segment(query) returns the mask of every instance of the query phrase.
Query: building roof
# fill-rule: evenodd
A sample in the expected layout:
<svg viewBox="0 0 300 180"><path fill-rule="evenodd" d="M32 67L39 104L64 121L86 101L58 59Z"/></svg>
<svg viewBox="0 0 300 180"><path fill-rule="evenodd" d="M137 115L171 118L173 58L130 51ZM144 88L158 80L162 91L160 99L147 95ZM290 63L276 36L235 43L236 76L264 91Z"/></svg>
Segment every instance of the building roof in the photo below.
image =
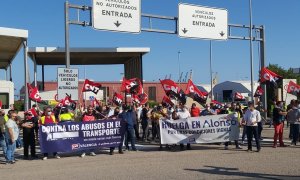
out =
<svg viewBox="0 0 300 180"><path fill-rule="evenodd" d="M70 61L71 65L86 65L109 64L124 64L132 59L140 56L150 52L150 48L144 47L135 48L121 47L114 48L70 48ZM55 47L31 47L28 51L29 56L32 60L36 61L37 65L65 65L65 48Z"/></svg>
<svg viewBox="0 0 300 180"><path fill-rule="evenodd" d="M10 65L22 46L22 44L28 37L28 30L19 29L15 29L9 28L0 27L0 69L7 69L9 65Z"/></svg>

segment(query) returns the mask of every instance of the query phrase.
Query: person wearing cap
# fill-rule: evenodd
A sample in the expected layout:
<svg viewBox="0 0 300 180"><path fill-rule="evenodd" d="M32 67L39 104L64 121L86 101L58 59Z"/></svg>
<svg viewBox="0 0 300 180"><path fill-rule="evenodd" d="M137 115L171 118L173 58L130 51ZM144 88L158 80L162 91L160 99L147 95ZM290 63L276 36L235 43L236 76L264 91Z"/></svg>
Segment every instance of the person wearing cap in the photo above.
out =
<svg viewBox="0 0 300 180"><path fill-rule="evenodd" d="M191 111L190 115L191 113L191 117L199 117L201 112L200 107L199 109L196 105L196 103L192 103Z"/></svg>
<svg viewBox="0 0 300 180"><path fill-rule="evenodd" d="M257 148L257 152L260 152L261 149L260 142L258 135L258 123L261 119L261 117L260 112L255 109L254 104L253 102L249 102L248 105L248 109L245 114L243 118L242 123L244 125L246 125L247 139L248 143L248 147L247 151L249 152L252 151L252 140L253 136L254 136L256 143Z"/></svg>
<svg viewBox="0 0 300 180"><path fill-rule="evenodd" d="M57 122L55 117L53 113L52 112L51 107L46 107L44 110L44 115L40 118L39 123L39 125L43 125L56 124ZM44 152L44 155L43 160L47 160L48 158L48 152ZM53 152L53 156L57 159L60 159L60 156L58 156L57 152Z"/></svg>
<svg viewBox="0 0 300 180"><path fill-rule="evenodd" d="M21 127L23 128L23 132L24 150L24 159L28 159L28 150L30 145L31 157L32 158L37 158L36 154L35 145L35 121L34 116L31 111L28 111L24 113L25 117L23 121L21 123Z"/></svg>
<svg viewBox="0 0 300 180"><path fill-rule="evenodd" d="M69 110L67 106L66 108L65 106L61 108L61 114L59 116L59 121L60 123L64 123L74 121L75 116L74 113Z"/></svg>

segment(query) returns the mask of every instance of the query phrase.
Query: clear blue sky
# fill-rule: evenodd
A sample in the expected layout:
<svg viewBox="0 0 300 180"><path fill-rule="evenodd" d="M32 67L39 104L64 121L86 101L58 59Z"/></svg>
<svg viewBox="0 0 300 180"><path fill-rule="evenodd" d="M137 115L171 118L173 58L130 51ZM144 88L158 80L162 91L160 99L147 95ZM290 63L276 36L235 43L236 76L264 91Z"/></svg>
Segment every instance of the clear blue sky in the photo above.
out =
<svg viewBox="0 0 300 180"><path fill-rule="evenodd" d="M203 40L195 40L179 38L175 35L160 34L143 32L138 35L97 31L89 27L84 27L71 25L70 30L70 43L71 47L151 47L151 52L144 57L144 80L149 81L157 80L160 78L164 78L166 74L172 74L172 78L178 80L178 69L177 52L182 51L180 61L181 71L186 72L193 69L193 79L195 83L210 83L209 68L209 41ZM296 67L300 67L299 61L300 51L300 35L299 31L300 27L300 0L253 0L253 25L266 25L266 51L267 63L278 64L285 68ZM0 14L0 26L5 27L29 29L29 47L42 46L57 46L64 47L64 4L65 0L54 0L50 1L42 0L13 0L0 2L1 9ZM228 40L224 41L213 42L213 71L218 73L220 82L228 80L246 80L250 79L250 64L249 41ZM177 16L177 7L179 2L224 8L228 9L229 15L229 23L236 24L249 24L248 0L186 0L182 1L174 0L142 0L142 12L147 13L171 16ZM123 70L123 66L87 66L87 78L107 81L116 80L120 80ZM18 90L23 85L24 81L23 55L21 51L13 63L13 80ZM56 72L56 67L46 67L46 80L55 80ZM258 48L257 43L254 43L255 80L258 76ZM91 0L69 0L74 4L91 5ZM160 22L154 23L154 27L166 27L167 25ZM237 35L246 35L247 32L243 32L233 31ZM41 69L39 66L38 71L38 80L41 80ZM83 68L80 68L80 77L83 78L84 73ZM4 71L0 71L0 78L4 79ZM32 61L30 61L31 76L33 71ZM74 19L76 15L74 11L70 14Z"/></svg>

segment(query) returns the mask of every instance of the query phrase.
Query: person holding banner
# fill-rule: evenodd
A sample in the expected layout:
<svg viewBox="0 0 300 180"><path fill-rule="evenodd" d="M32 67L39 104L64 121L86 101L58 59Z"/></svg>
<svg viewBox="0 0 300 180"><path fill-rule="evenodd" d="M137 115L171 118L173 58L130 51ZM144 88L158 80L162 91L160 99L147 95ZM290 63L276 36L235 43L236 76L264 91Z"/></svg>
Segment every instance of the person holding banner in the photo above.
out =
<svg viewBox="0 0 300 180"><path fill-rule="evenodd" d="M191 115L190 112L189 114L188 108L181 103L180 102L179 107L176 112L176 115L178 119L186 119L192 116ZM191 147L190 143L187 143L187 150L191 150ZM180 150L183 151L184 149L184 144L180 144Z"/></svg>
<svg viewBox="0 0 300 180"><path fill-rule="evenodd" d="M229 119L233 119L237 121L238 122L240 122L241 117L242 115L241 116L239 109L238 111L236 103L232 102L231 104L231 108L230 106L228 117ZM238 139L234 140L234 142L237 150L238 149L242 149L238 143ZM229 150L228 149L229 142L226 142L225 145L225 150Z"/></svg>
<svg viewBox="0 0 300 180"><path fill-rule="evenodd" d="M52 112L50 107L46 107L44 111L44 115L40 118L39 125L55 124L57 123L56 119ZM48 158L48 152L44 152L44 155L43 160L47 160ZM60 156L58 156L57 152L53 152L53 156L57 159L60 159Z"/></svg>
<svg viewBox="0 0 300 180"><path fill-rule="evenodd" d="M191 112L191 117L199 117L201 112L200 108L197 107L195 103L192 103Z"/></svg>
<svg viewBox="0 0 300 180"><path fill-rule="evenodd" d="M92 106L90 104L87 108L87 112L83 113L82 118L82 122L88 122L95 121L96 119L96 115ZM93 151L95 150L90 150L88 151L84 151L81 155L80 157L82 158L85 157L86 153L89 152L91 156L96 156L95 152Z"/></svg>
<svg viewBox="0 0 300 180"><path fill-rule="evenodd" d="M134 127L136 115L129 106L125 105L123 107L123 111L120 115L120 119L121 117L126 123L125 143L126 149L129 150L129 140L131 143L131 147L132 151L137 151L135 144L136 143L136 139Z"/></svg>
<svg viewBox="0 0 300 180"><path fill-rule="evenodd" d="M245 125L246 125L247 139L248 143L248 147L247 151L250 152L252 151L252 142L253 134L255 139L257 148L257 152L260 152L261 148L260 143L260 141L258 137L258 123L261 119L261 117L260 112L255 109L254 104L253 102L249 102L248 105L248 109L245 114L243 118L242 124Z"/></svg>
<svg viewBox="0 0 300 180"><path fill-rule="evenodd" d="M108 118L116 119L120 117L120 108L118 107L116 107L114 111L114 114ZM124 154L123 150L122 149L123 142L124 138L124 136L120 139L122 139L120 144L118 148L119 154ZM112 155L114 154L115 147L110 147L110 151L109 154Z"/></svg>

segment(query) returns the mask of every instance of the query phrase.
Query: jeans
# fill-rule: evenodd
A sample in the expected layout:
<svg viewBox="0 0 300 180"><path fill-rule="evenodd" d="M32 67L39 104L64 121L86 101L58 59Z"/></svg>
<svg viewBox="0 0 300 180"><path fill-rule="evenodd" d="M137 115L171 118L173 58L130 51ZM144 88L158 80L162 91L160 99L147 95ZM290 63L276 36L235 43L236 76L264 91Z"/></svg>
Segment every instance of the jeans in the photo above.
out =
<svg viewBox="0 0 300 180"><path fill-rule="evenodd" d="M5 134L2 134L1 132L0 137L0 145L2 148L3 154L6 159L7 147L5 138Z"/></svg>
<svg viewBox="0 0 300 180"><path fill-rule="evenodd" d="M290 125L292 132L292 137L293 141L292 139L292 144L295 144L295 146L297 142L299 137L299 128L300 124L290 124Z"/></svg>
<svg viewBox="0 0 300 180"><path fill-rule="evenodd" d="M139 132L139 123L137 122L138 123L134 125L135 135L137 139L140 139Z"/></svg>
<svg viewBox="0 0 300 180"><path fill-rule="evenodd" d="M148 134L149 128L148 121L142 121L141 125L142 123L142 128L143 132L142 139L148 140L147 139L149 136L149 132Z"/></svg>
<svg viewBox="0 0 300 180"><path fill-rule="evenodd" d="M152 140L155 140L156 137L160 138L160 132L159 123L155 121L156 122L152 121Z"/></svg>
<svg viewBox="0 0 300 180"><path fill-rule="evenodd" d="M275 123L273 124L274 126L274 131L275 129L274 134L274 139L273 146L277 146L277 141L278 137L279 139L280 146L284 146L283 139L283 123Z"/></svg>
<svg viewBox="0 0 300 180"><path fill-rule="evenodd" d="M258 127L256 126L246 126L247 136L248 146L248 150L252 150L252 142L253 134L256 142L257 150L260 150L261 149L259 137L258 139Z"/></svg>
<svg viewBox="0 0 300 180"><path fill-rule="evenodd" d="M14 161L15 157L14 159L14 155L16 148L16 142L15 140L12 144L10 141L12 140L7 139L7 145L6 160L7 162L11 162Z"/></svg>
<svg viewBox="0 0 300 180"><path fill-rule="evenodd" d="M263 128L263 123L261 122L256 123L258 124L258 138L261 139L261 135Z"/></svg>
<svg viewBox="0 0 300 180"><path fill-rule="evenodd" d="M19 136L17 140L16 141L16 147L18 148L22 148L23 146L23 141L20 136Z"/></svg>
<svg viewBox="0 0 300 180"><path fill-rule="evenodd" d="M246 126L243 126L242 140L243 142L245 139L245 137L247 133L247 129Z"/></svg>
<svg viewBox="0 0 300 180"><path fill-rule="evenodd" d="M126 138L125 142L125 146L128 148L129 147L128 144L129 140L131 142L131 146L132 150L136 150L135 143L136 140L134 128L128 128L126 131L126 136L128 136L124 138Z"/></svg>

